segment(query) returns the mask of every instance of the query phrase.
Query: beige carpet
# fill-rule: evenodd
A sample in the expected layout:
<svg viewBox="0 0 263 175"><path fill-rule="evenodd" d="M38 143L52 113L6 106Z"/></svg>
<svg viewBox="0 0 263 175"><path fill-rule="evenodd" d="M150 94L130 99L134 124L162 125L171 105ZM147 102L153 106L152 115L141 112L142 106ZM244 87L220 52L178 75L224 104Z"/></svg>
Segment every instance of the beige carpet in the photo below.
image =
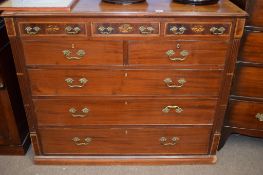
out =
<svg viewBox="0 0 263 175"><path fill-rule="evenodd" d="M218 162L214 165L197 165L163 166L37 166L32 164L32 150L30 149L26 156L0 156L0 175L263 175L263 139L258 139L235 135L232 135L229 139L225 146L218 154Z"/></svg>

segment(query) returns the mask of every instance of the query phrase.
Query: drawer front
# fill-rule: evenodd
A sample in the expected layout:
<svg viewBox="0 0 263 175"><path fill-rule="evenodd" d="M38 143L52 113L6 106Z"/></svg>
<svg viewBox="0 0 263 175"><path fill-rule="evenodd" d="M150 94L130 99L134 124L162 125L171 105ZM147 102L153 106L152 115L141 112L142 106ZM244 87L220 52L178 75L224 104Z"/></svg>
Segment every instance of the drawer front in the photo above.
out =
<svg viewBox="0 0 263 175"><path fill-rule="evenodd" d="M205 95L218 96L221 80L222 71L208 71L176 70L178 71L170 70L96 70L37 70L31 69L29 71L32 93L34 96L41 95L72 95L76 96L85 95L171 95L176 96Z"/></svg>
<svg viewBox="0 0 263 175"><path fill-rule="evenodd" d="M256 102L242 101L231 100L230 102L229 109L229 117L228 122L227 124L233 127L244 128L248 129L252 129L263 130L263 103Z"/></svg>
<svg viewBox="0 0 263 175"><path fill-rule="evenodd" d="M160 23L156 22L140 23L111 23L99 22L95 22L93 23L92 24L92 35L97 36L137 36L141 37L150 35L151 36L159 36L160 34Z"/></svg>
<svg viewBox="0 0 263 175"><path fill-rule="evenodd" d="M232 94L239 96L256 97L263 98L263 90L262 92L263 86L263 76L262 78L263 73L263 69L259 67L248 67L242 66L240 67L239 67L236 74L236 78L234 83L233 90Z"/></svg>
<svg viewBox="0 0 263 175"><path fill-rule="evenodd" d="M73 37L80 36L86 36L87 34L86 28L86 23L80 22L76 23L72 22L62 22L64 23L58 22L20 22L19 25L20 32L21 36L69 36Z"/></svg>
<svg viewBox="0 0 263 175"><path fill-rule="evenodd" d="M242 61L259 63L263 63L263 54L262 50L263 44L263 32L255 33L249 32L244 36L243 41L243 45L241 49L240 58Z"/></svg>
<svg viewBox="0 0 263 175"><path fill-rule="evenodd" d="M259 26L263 26L263 21L262 14L263 4L261 0L246 0L246 10L249 14L249 19L248 17L247 24L250 25Z"/></svg>
<svg viewBox="0 0 263 175"><path fill-rule="evenodd" d="M121 41L57 41L53 42L49 41L23 41L24 52L27 65L79 65L77 66L84 65L123 65L123 45Z"/></svg>
<svg viewBox="0 0 263 175"><path fill-rule="evenodd" d="M55 129L47 128L38 130L41 138L43 153L46 154L74 154L78 155L91 154L128 154L132 155L141 154L207 154L211 129L210 127L202 128L169 128L165 127L161 128L143 128L138 127L134 128L108 128L86 129L65 129L67 128Z"/></svg>
<svg viewBox="0 0 263 175"><path fill-rule="evenodd" d="M196 42L168 41L161 41L157 42L129 42L129 64L140 65L154 65L158 66L163 65L175 66L180 65L224 65L228 46L228 42L212 42L200 41Z"/></svg>
<svg viewBox="0 0 263 175"><path fill-rule="evenodd" d="M165 30L166 32L166 36L176 36L181 35L185 36L190 35L201 36L199 35L208 36L230 36L231 30L231 23L222 23L224 24L210 22L204 23L187 23L179 22L181 23L172 22L170 23L166 23L165 26L166 26Z"/></svg>
<svg viewBox="0 0 263 175"><path fill-rule="evenodd" d="M177 124L208 124L212 125L215 112L215 108L218 100L200 99L161 99L157 98L151 99L152 98L143 99L139 98L133 99L117 99L107 98L96 98L86 99L74 98L69 100L63 99L64 100L52 99L34 99L35 112L37 116L38 126L69 126L92 125L138 125Z"/></svg>

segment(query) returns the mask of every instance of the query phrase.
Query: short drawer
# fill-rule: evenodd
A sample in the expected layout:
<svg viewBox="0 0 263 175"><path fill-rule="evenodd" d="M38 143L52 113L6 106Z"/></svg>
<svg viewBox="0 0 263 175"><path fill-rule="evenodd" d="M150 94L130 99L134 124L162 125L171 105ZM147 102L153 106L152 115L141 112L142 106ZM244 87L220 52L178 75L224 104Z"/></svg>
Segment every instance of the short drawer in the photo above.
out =
<svg viewBox="0 0 263 175"><path fill-rule="evenodd" d="M86 70L82 69L74 70L65 70L29 69L29 75L31 86L33 96L50 95L72 95L76 96L87 95L157 95L161 96L163 95L178 96L201 95L218 96L221 82L222 71L216 70L212 71L190 70Z"/></svg>
<svg viewBox="0 0 263 175"><path fill-rule="evenodd" d="M142 128L138 127L132 128L121 128L117 127L113 128L105 128L74 129L60 128L47 128L39 129L39 132L42 145L43 154L74 154L79 155L114 154L128 154L132 155L145 154L154 154L158 155L173 154L207 154L208 150L211 128L207 127L194 128L188 127L176 128L172 127L152 128Z"/></svg>
<svg viewBox="0 0 263 175"><path fill-rule="evenodd" d="M218 42L196 41L189 41L185 42L181 41L160 41L156 42L152 41L150 42L129 42L129 64L134 65L154 65L158 66L163 65L171 66L184 65L224 65L228 48L228 42Z"/></svg>
<svg viewBox="0 0 263 175"><path fill-rule="evenodd" d="M95 36L105 37L106 35L107 37L114 36L131 36L135 37L154 36L159 36L160 34L160 23L158 22L134 22L130 23L108 22L93 22L92 25L92 35Z"/></svg>
<svg viewBox="0 0 263 175"><path fill-rule="evenodd" d="M243 44L240 50L240 59L241 61L259 63L263 63L263 54L262 50L263 44L263 32L259 32L255 33L251 32L248 32L244 35L243 40Z"/></svg>
<svg viewBox="0 0 263 175"><path fill-rule="evenodd" d="M86 65L123 65L123 45L121 41L62 41L56 40L58 41L23 41L23 45L26 63L28 65L79 65L77 66Z"/></svg>
<svg viewBox="0 0 263 175"><path fill-rule="evenodd" d="M46 22L37 22L31 21L33 22L24 21L23 22L19 22L19 28L21 37L22 36L69 36L73 37L80 36L87 36L87 24L84 22L52 22L54 21Z"/></svg>
<svg viewBox="0 0 263 175"><path fill-rule="evenodd" d="M254 97L263 98L263 90L262 92L263 86L263 76L262 78L263 72L263 68L259 67L239 66L236 72L236 77L233 85L232 92L233 95L241 96Z"/></svg>
<svg viewBox="0 0 263 175"><path fill-rule="evenodd" d="M97 98L93 97L88 99L79 98L63 99L34 99L35 112L37 117L38 126L70 126L93 125L156 125L160 124L197 125L212 125L217 101L212 99L174 99L152 98L138 98L134 99L130 98L109 98L105 97L101 98Z"/></svg>
<svg viewBox="0 0 263 175"><path fill-rule="evenodd" d="M227 124L228 125L232 127L244 128L248 129L252 129L263 130L263 103L250 101L243 101L231 100L229 106L229 116Z"/></svg>
<svg viewBox="0 0 263 175"><path fill-rule="evenodd" d="M208 22L197 23L195 22L188 23L182 22L167 22L169 23L165 23L165 35L168 36L212 36L216 37L221 36L230 36L232 24L227 22L222 23Z"/></svg>

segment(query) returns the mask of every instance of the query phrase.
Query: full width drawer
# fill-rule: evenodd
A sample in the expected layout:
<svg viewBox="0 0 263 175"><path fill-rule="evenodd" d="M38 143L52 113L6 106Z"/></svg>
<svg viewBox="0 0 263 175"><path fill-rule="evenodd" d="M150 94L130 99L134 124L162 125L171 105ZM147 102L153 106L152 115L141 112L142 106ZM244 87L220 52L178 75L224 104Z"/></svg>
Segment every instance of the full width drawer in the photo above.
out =
<svg viewBox="0 0 263 175"><path fill-rule="evenodd" d="M44 95L72 95L76 96L87 95L174 95L178 96L201 95L218 96L221 80L221 76L222 72L218 70L213 71L187 70L79 70L63 70L31 69L28 71L31 84L31 88L33 96Z"/></svg>
<svg viewBox="0 0 263 175"><path fill-rule="evenodd" d="M244 35L243 42L243 46L241 47L240 60L248 62L263 63L263 54L262 50L263 44L263 32L251 33L253 32L248 32Z"/></svg>
<svg viewBox="0 0 263 175"><path fill-rule="evenodd" d="M239 96L256 97L263 98L263 76L262 78L263 73L263 69L260 67L255 67L241 66L237 69L235 81L233 85L232 94L235 95Z"/></svg>
<svg viewBox="0 0 263 175"><path fill-rule="evenodd" d="M107 128L90 129L71 129L61 128L55 129L47 128L39 129L40 139L41 137L42 149L44 154L74 154L78 155L93 154L128 154L132 155L141 154L193 154L207 154L208 152L209 141L211 129L210 127L190 128L185 127L179 128L170 127L154 128L142 128L138 127L134 128Z"/></svg>
<svg viewBox="0 0 263 175"><path fill-rule="evenodd" d="M228 42L218 42L196 41L166 41L138 42L134 41L129 43L129 64L134 65L154 65L158 66L163 65L175 66L180 65L224 65L228 48Z"/></svg>
<svg viewBox="0 0 263 175"><path fill-rule="evenodd" d="M123 45L121 41L57 41L51 42L53 41L23 41L23 45L25 56L26 64L29 65L79 65L77 66L84 65L123 65Z"/></svg>
<svg viewBox="0 0 263 175"><path fill-rule="evenodd" d="M65 99L60 100L58 99L35 99L34 102L36 117L37 115L38 126L70 126L93 125L141 125L145 124L147 125L170 124L188 124L190 125L195 124L202 125L200 124L212 125L215 112L215 108L218 100L200 99L173 99L151 98L138 98L134 99L130 98L103 98L91 98L87 99L79 98L73 98L69 100Z"/></svg>
<svg viewBox="0 0 263 175"><path fill-rule="evenodd" d="M229 117L227 125L234 127L242 128L251 129L263 130L263 103L250 101L243 101L231 100L229 106Z"/></svg>

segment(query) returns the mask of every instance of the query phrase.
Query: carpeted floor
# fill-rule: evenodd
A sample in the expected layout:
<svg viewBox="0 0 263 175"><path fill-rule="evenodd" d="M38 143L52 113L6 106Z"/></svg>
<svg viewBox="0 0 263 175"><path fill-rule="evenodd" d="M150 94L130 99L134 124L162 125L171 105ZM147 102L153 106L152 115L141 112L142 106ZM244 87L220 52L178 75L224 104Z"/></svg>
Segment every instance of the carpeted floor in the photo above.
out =
<svg viewBox="0 0 263 175"><path fill-rule="evenodd" d="M218 162L214 165L190 165L168 166L39 166L33 165L32 160L33 154L31 148L26 156L0 156L0 175L263 175L263 139L252 138L236 135L232 135L222 150L218 154Z"/></svg>

